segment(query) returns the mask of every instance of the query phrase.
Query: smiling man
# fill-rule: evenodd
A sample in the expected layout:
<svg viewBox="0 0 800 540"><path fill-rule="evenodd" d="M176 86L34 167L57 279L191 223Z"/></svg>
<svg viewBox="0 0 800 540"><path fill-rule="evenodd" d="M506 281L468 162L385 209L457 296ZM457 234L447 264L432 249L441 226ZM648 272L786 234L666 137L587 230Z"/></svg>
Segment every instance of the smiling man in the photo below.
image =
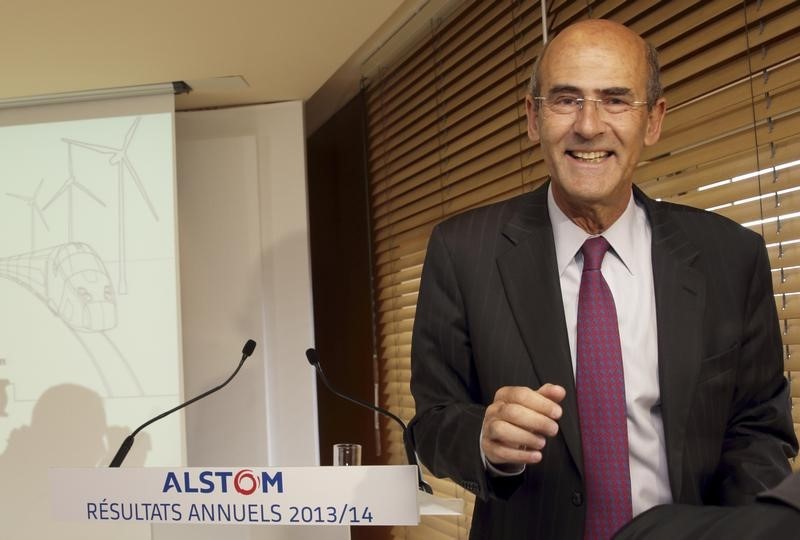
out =
<svg viewBox="0 0 800 540"><path fill-rule="evenodd" d="M657 62L655 55L638 36L609 21L595 20L569 29L549 46L538 65L539 76L534 78L532 92L526 99L529 137L541 143L545 161L551 174L553 196L557 205L577 225L591 234L598 234L609 228L622 214L630 202L633 177L643 147L653 145L659 138L666 107L658 82L648 84L649 65Z"/></svg>
<svg viewBox="0 0 800 540"><path fill-rule="evenodd" d="M654 506L667 503L733 505L751 502L757 493L778 483L789 473L788 457L796 453L768 260L762 238L717 214L651 200L632 185L643 147L657 143L666 110L655 51L631 30L607 20L589 20L570 26L549 43L536 63L526 104L530 139L540 143L551 180L534 192L451 218L434 229L423 269L412 343L412 388L417 410L410 428L421 459L436 476L448 476L477 495L470 538L608 538L633 517Z"/></svg>

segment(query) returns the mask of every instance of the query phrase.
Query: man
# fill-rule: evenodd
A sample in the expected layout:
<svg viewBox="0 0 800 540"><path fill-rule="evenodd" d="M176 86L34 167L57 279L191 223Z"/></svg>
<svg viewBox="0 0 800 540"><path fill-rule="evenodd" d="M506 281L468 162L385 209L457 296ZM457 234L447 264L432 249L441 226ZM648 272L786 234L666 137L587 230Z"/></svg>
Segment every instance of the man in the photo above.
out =
<svg viewBox="0 0 800 540"><path fill-rule="evenodd" d="M607 538L634 516L660 503L741 505L789 474L788 457L796 452L767 256L762 238L730 221L703 211L653 201L632 186L634 171L643 148L658 142L665 110L654 51L634 32L607 20L588 20L569 27L551 41L537 61L527 102L529 138L540 141L551 182L534 192L452 218L433 230L423 271L413 336L411 389L418 409L410 427L420 458L436 476L448 476L477 495L471 538Z"/></svg>

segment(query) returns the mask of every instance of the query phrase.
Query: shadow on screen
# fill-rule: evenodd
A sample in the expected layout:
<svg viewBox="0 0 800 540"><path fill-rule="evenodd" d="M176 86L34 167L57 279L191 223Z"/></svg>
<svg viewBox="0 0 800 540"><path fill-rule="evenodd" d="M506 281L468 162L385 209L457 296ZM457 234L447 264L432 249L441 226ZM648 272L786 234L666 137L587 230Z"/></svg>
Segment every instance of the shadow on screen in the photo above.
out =
<svg viewBox="0 0 800 540"><path fill-rule="evenodd" d="M5 533L14 532L13 538L47 538L59 529L59 524L50 521L50 509L48 467L106 467L121 441L131 432L128 427L108 426L102 399L96 392L75 384L60 384L47 389L38 400L33 409L30 424L13 430L9 436L6 450L0 457L0 476L3 486L0 490L0 522ZM149 438L143 433L126 461L126 466L142 466L150 446Z"/></svg>

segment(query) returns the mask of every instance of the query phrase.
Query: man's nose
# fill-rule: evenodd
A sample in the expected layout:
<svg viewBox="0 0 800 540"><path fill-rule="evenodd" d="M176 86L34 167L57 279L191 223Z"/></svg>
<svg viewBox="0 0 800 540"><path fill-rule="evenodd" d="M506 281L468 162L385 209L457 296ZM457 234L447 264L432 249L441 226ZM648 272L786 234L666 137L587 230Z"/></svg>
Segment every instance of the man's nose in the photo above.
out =
<svg viewBox="0 0 800 540"><path fill-rule="evenodd" d="M589 99L585 99L576 113L574 128L575 132L585 138L592 138L604 132L606 127L603 117L605 111L600 107L600 100Z"/></svg>

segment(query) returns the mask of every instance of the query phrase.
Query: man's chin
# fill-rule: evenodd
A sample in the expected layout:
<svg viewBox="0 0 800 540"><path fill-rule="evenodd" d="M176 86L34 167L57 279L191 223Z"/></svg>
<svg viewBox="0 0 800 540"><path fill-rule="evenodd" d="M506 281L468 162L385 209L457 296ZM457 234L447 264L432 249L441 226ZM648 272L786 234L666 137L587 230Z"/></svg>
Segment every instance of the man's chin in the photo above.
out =
<svg viewBox="0 0 800 540"><path fill-rule="evenodd" d="M554 196L557 202L562 203L574 208L589 207L627 205L631 188L630 183L622 184L595 178L591 178L571 182L564 184L553 181L554 189Z"/></svg>

